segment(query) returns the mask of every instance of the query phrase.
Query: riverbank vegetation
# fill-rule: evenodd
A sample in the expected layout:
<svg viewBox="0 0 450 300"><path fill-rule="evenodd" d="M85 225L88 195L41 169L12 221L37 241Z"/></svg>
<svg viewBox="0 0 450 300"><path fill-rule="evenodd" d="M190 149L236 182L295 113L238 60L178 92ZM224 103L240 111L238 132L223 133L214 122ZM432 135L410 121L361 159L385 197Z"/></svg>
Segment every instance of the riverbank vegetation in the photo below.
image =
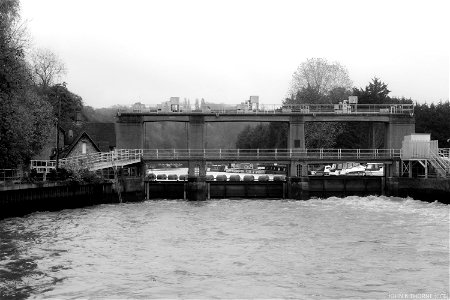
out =
<svg viewBox="0 0 450 300"><path fill-rule="evenodd" d="M55 131L57 118L60 123L72 121L76 116L75 111L81 110L82 106L81 98L68 90L65 84L59 83L65 71L64 65L59 60L55 54L48 50L36 49L31 48L25 24L20 20L18 0L0 1L0 164L1 168L15 168L21 165L27 165L32 157L40 152Z"/></svg>

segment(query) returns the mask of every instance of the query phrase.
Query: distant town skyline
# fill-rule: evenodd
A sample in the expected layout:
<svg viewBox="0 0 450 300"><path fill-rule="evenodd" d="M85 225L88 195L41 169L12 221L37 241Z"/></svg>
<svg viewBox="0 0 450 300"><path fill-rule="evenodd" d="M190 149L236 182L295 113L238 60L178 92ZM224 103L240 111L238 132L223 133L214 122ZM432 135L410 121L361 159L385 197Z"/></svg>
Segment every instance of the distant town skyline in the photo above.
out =
<svg viewBox="0 0 450 300"><path fill-rule="evenodd" d="M354 87L364 88L375 76L387 84L392 96L410 98L421 103L433 103L449 100L449 48L448 30L450 22L447 16L450 5L445 1L379 1L375 4L371 1L232 1L179 0L159 1L53 0L21 0L21 17L26 22L33 48L46 48L57 54L67 67L66 81L70 90L83 98L84 104L98 108L119 104L128 105L138 102L153 106L172 97L188 98L194 102L196 98L217 103L237 104L257 94L262 104L278 104L287 96L292 75L300 64L309 58L316 57L338 62L347 68Z"/></svg>

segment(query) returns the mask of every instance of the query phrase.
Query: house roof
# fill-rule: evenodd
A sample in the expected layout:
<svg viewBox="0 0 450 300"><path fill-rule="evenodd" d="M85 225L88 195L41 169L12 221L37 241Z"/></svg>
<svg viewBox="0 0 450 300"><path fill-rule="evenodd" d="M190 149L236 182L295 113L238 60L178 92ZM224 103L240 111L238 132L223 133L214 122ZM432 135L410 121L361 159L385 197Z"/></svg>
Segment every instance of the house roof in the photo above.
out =
<svg viewBox="0 0 450 300"><path fill-rule="evenodd" d="M116 146L115 123L85 122L77 125L75 124L65 124L64 128L65 130L65 144L72 144L73 137L71 139L68 135L69 130L72 130L74 136L78 136L84 132L86 132L90 137L95 145L99 148L101 152L106 152L115 147Z"/></svg>
<svg viewBox="0 0 450 300"><path fill-rule="evenodd" d="M61 158L65 158L70 154L73 149L83 137L87 138L98 152L102 152L90 136L85 132L80 133L78 136L70 145L66 147L59 153L59 157Z"/></svg>

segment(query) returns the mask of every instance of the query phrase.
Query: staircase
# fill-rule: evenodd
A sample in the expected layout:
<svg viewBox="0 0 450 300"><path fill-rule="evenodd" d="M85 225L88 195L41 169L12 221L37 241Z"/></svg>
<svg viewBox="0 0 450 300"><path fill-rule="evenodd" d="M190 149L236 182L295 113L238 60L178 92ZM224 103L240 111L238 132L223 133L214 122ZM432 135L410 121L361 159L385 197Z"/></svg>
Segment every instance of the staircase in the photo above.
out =
<svg viewBox="0 0 450 300"><path fill-rule="evenodd" d="M430 151L430 155L429 160L431 164L434 168L439 177L447 178L448 176L450 179L450 160L446 159L446 158L441 156L437 153L434 151Z"/></svg>

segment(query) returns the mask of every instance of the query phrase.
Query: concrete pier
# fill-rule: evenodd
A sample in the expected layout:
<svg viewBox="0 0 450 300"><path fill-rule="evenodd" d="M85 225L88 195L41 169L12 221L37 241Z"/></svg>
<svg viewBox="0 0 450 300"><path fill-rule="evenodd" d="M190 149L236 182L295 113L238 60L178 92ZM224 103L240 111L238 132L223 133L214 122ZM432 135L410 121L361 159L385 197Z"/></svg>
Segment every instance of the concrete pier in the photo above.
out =
<svg viewBox="0 0 450 300"><path fill-rule="evenodd" d="M203 201L207 199L207 184L205 178L206 177L189 177L186 186L186 199L192 201Z"/></svg>

